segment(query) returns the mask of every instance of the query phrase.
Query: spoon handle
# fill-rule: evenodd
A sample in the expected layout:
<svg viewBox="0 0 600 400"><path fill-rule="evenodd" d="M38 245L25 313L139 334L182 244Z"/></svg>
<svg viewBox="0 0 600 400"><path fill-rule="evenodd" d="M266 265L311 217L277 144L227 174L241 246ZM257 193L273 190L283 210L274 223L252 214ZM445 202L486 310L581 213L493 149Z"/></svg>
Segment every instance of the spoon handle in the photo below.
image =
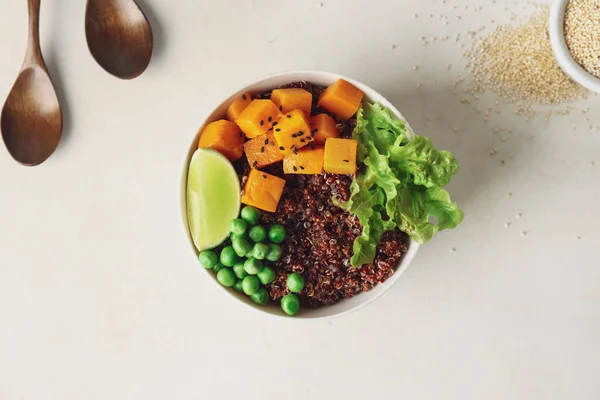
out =
<svg viewBox="0 0 600 400"><path fill-rule="evenodd" d="M39 32L39 24L40 4L41 0L28 0L29 26L29 32L26 55L25 60L25 64L31 64L40 66L45 69L40 47Z"/></svg>

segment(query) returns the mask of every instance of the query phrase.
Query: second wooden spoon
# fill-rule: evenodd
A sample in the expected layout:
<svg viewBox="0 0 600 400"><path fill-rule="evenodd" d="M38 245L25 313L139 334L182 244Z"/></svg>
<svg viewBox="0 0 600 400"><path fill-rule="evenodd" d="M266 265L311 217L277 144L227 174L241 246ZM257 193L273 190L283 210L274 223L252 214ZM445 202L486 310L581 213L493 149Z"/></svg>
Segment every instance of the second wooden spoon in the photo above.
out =
<svg viewBox="0 0 600 400"><path fill-rule="evenodd" d="M144 72L150 61L153 48L153 42L152 31L149 23L141 10L134 0L87 0L85 23L86 38L90 52L97 62L109 73L122 79L132 79Z"/></svg>

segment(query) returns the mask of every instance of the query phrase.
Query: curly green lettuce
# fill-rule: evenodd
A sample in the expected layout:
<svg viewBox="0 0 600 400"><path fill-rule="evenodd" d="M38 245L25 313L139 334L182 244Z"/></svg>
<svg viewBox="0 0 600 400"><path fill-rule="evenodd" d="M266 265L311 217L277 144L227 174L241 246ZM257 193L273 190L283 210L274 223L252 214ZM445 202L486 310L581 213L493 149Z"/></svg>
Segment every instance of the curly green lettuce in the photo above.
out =
<svg viewBox="0 0 600 400"><path fill-rule="evenodd" d="M352 182L350 199L346 202L336 204L358 217L364 231L354 242L351 263L355 268L372 262L375 257L377 245L386 231L398 228L406 233L414 240L420 243L428 242L438 231L454 228L462 222L464 215L455 202L451 201L449 193L442 189L458 171L458 164L454 156L449 152L436 150L430 139L414 134L404 121L399 120L387 109L378 103L374 104L365 103L357 115L357 124L352 136L358 141L358 158L365 168Z"/></svg>

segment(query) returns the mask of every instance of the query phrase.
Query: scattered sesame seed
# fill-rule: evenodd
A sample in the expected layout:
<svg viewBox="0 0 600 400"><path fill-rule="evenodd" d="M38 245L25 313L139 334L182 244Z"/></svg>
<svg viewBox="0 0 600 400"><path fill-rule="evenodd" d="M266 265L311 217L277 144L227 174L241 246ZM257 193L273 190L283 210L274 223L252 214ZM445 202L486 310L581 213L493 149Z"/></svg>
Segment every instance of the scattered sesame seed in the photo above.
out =
<svg viewBox="0 0 600 400"><path fill-rule="evenodd" d="M279 150L283 151L284 150L286 149L282 146L279 146Z"/></svg>
<svg viewBox="0 0 600 400"><path fill-rule="evenodd" d="M254 168L256 166L258 162L256 161L254 161L252 165Z"/></svg>
<svg viewBox="0 0 600 400"><path fill-rule="evenodd" d="M516 25L497 25L487 37L474 38L476 32L470 31L469 36L476 41L471 49L465 53L469 61L468 68L473 80L473 86L470 90L474 93L482 93L486 90L494 91L504 102L516 104L516 115L533 116L533 104L546 104L551 105L571 102L586 98L589 92L571 80L560 68L554 56L548 34L549 6L540 4L537 11L524 22ZM595 2L594 0L571 0Z"/></svg>
<svg viewBox="0 0 600 400"><path fill-rule="evenodd" d="M266 139L265 139L264 143L265 145L268 144L269 140L268 138Z"/></svg>
<svg viewBox="0 0 600 400"><path fill-rule="evenodd" d="M419 66L415 65L413 67L414 72L415 70L416 72L419 68Z"/></svg>
<svg viewBox="0 0 600 400"><path fill-rule="evenodd" d="M264 124L264 120L260 120L260 126L263 126Z"/></svg>
<svg viewBox="0 0 600 400"><path fill-rule="evenodd" d="M504 226L505 228L509 228L511 225L511 223L510 222L506 222Z"/></svg>
<svg viewBox="0 0 600 400"><path fill-rule="evenodd" d="M262 154L265 150L265 148L263 145L260 149L260 151Z"/></svg>
<svg viewBox="0 0 600 400"><path fill-rule="evenodd" d="M527 231L522 231L521 234L521 236L526 236L527 235Z"/></svg>
<svg viewBox="0 0 600 400"><path fill-rule="evenodd" d="M297 171L297 167L295 166L293 166L293 171Z"/></svg>
<svg viewBox="0 0 600 400"><path fill-rule="evenodd" d="M520 218L522 215L522 213L517 213L516 216L516 218Z"/></svg>
<svg viewBox="0 0 600 400"><path fill-rule="evenodd" d="M268 118L268 122L272 122L272 118L270 115Z"/></svg>
<svg viewBox="0 0 600 400"><path fill-rule="evenodd" d="M577 236L576 239L577 240L581 240L581 236Z"/></svg>
<svg viewBox="0 0 600 400"><path fill-rule="evenodd" d="M392 46L392 49L396 49L396 45L394 43Z"/></svg>
<svg viewBox="0 0 600 400"><path fill-rule="evenodd" d="M456 248L454 247L449 250L454 253L455 251L456 253Z"/></svg>
<svg viewBox="0 0 600 400"><path fill-rule="evenodd" d="M507 192L507 197L512 197L512 193L510 191L508 194Z"/></svg>

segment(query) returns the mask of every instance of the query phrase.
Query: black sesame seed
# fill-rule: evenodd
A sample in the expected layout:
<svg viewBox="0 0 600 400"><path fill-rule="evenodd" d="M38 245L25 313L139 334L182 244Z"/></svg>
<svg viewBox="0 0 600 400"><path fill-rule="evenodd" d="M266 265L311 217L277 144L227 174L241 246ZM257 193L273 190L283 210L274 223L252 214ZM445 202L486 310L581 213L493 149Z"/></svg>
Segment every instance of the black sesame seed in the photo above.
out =
<svg viewBox="0 0 600 400"><path fill-rule="evenodd" d="M298 132L298 137L304 136L302 135L305 134L301 131Z"/></svg>
<svg viewBox="0 0 600 400"><path fill-rule="evenodd" d="M313 130L312 131L313 134L317 132L318 132L318 128L317 128Z"/></svg>
<svg viewBox="0 0 600 400"><path fill-rule="evenodd" d="M275 126L279 123L276 121L277 122L273 122L272 126L274 127Z"/></svg>
<svg viewBox="0 0 600 400"><path fill-rule="evenodd" d="M305 139L303 138L299 140L301 141L299 142L304 143L305 141Z"/></svg>
<svg viewBox="0 0 600 400"><path fill-rule="evenodd" d="M291 134L292 138L296 138L297 136L297 134L292 134L292 136Z"/></svg>
<svg viewBox="0 0 600 400"><path fill-rule="evenodd" d="M275 130L276 132L280 132L280 128L276 128Z"/></svg>
<svg viewBox="0 0 600 400"><path fill-rule="evenodd" d="M286 149L282 146L279 146L279 150L283 151L284 150Z"/></svg>
<svg viewBox="0 0 600 400"><path fill-rule="evenodd" d="M281 112L283 107L281 105L280 104L279 109Z"/></svg>
<svg viewBox="0 0 600 400"><path fill-rule="evenodd" d="M260 120L260 126L263 126L264 124L264 120Z"/></svg>
<svg viewBox="0 0 600 400"><path fill-rule="evenodd" d="M265 147L263 145L260 150L261 154L262 153L265 151Z"/></svg>
<svg viewBox="0 0 600 400"><path fill-rule="evenodd" d="M344 158L343 162L349 163L349 160L345 159Z"/></svg>
<svg viewBox="0 0 600 400"><path fill-rule="evenodd" d="M293 166L293 170L296 171L297 171L297 167Z"/></svg>
<svg viewBox="0 0 600 400"><path fill-rule="evenodd" d="M272 140L270 143L271 146L275 146L275 144Z"/></svg>
<svg viewBox="0 0 600 400"><path fill-rule="evenodd" d="M239 136L240 138L243 137L243 133L241 132L239 132Z"/></svg>
<svg viewBox="0 0 600 400"><path fill-rule="evenodd" d="M262 178L265 179L267 178L266 175L262 174Z"/></svg>
<svg viewBox="0 0 600 400"><path fill-rule="evenodd" d="M252 165L254 168L256 166L258 162L256 161L254 161Z"/></svg>
<svg viewBox="0 0 600 400"><path fill-rule="evenodd" d="M245 102L247 98L245 94L243 94L242 97L242 98Z"/></svg>
<svg viewBox="0 0 600 400"><path fill-rule="evenodd" d="M272 122L272 118L270 115L268 118L268 122Z"/></svg>
<svg viewBox="0 0 600 400"><path fill-rule="evenodd" d="M267 132L274 130L273 129L273 127L270 127Z"/></svg>
<svg viewBox="0 0 600 400"><path fill-rule="evenodd" d="M291 118L291 115L287 114L289 115L286 115L287 118Z"/></svg>
<svg viewBox="0 0 600 400"><path fill-rule="evenodd" d="M264 144L268 144L269 140L267 137L264 142Z"/></svg>
<svg viewBox="0 0 600 400"><path fill-rule="evenodd" d="M301 165L300 164L300 169L302 170L306 169Z"/></svg>

